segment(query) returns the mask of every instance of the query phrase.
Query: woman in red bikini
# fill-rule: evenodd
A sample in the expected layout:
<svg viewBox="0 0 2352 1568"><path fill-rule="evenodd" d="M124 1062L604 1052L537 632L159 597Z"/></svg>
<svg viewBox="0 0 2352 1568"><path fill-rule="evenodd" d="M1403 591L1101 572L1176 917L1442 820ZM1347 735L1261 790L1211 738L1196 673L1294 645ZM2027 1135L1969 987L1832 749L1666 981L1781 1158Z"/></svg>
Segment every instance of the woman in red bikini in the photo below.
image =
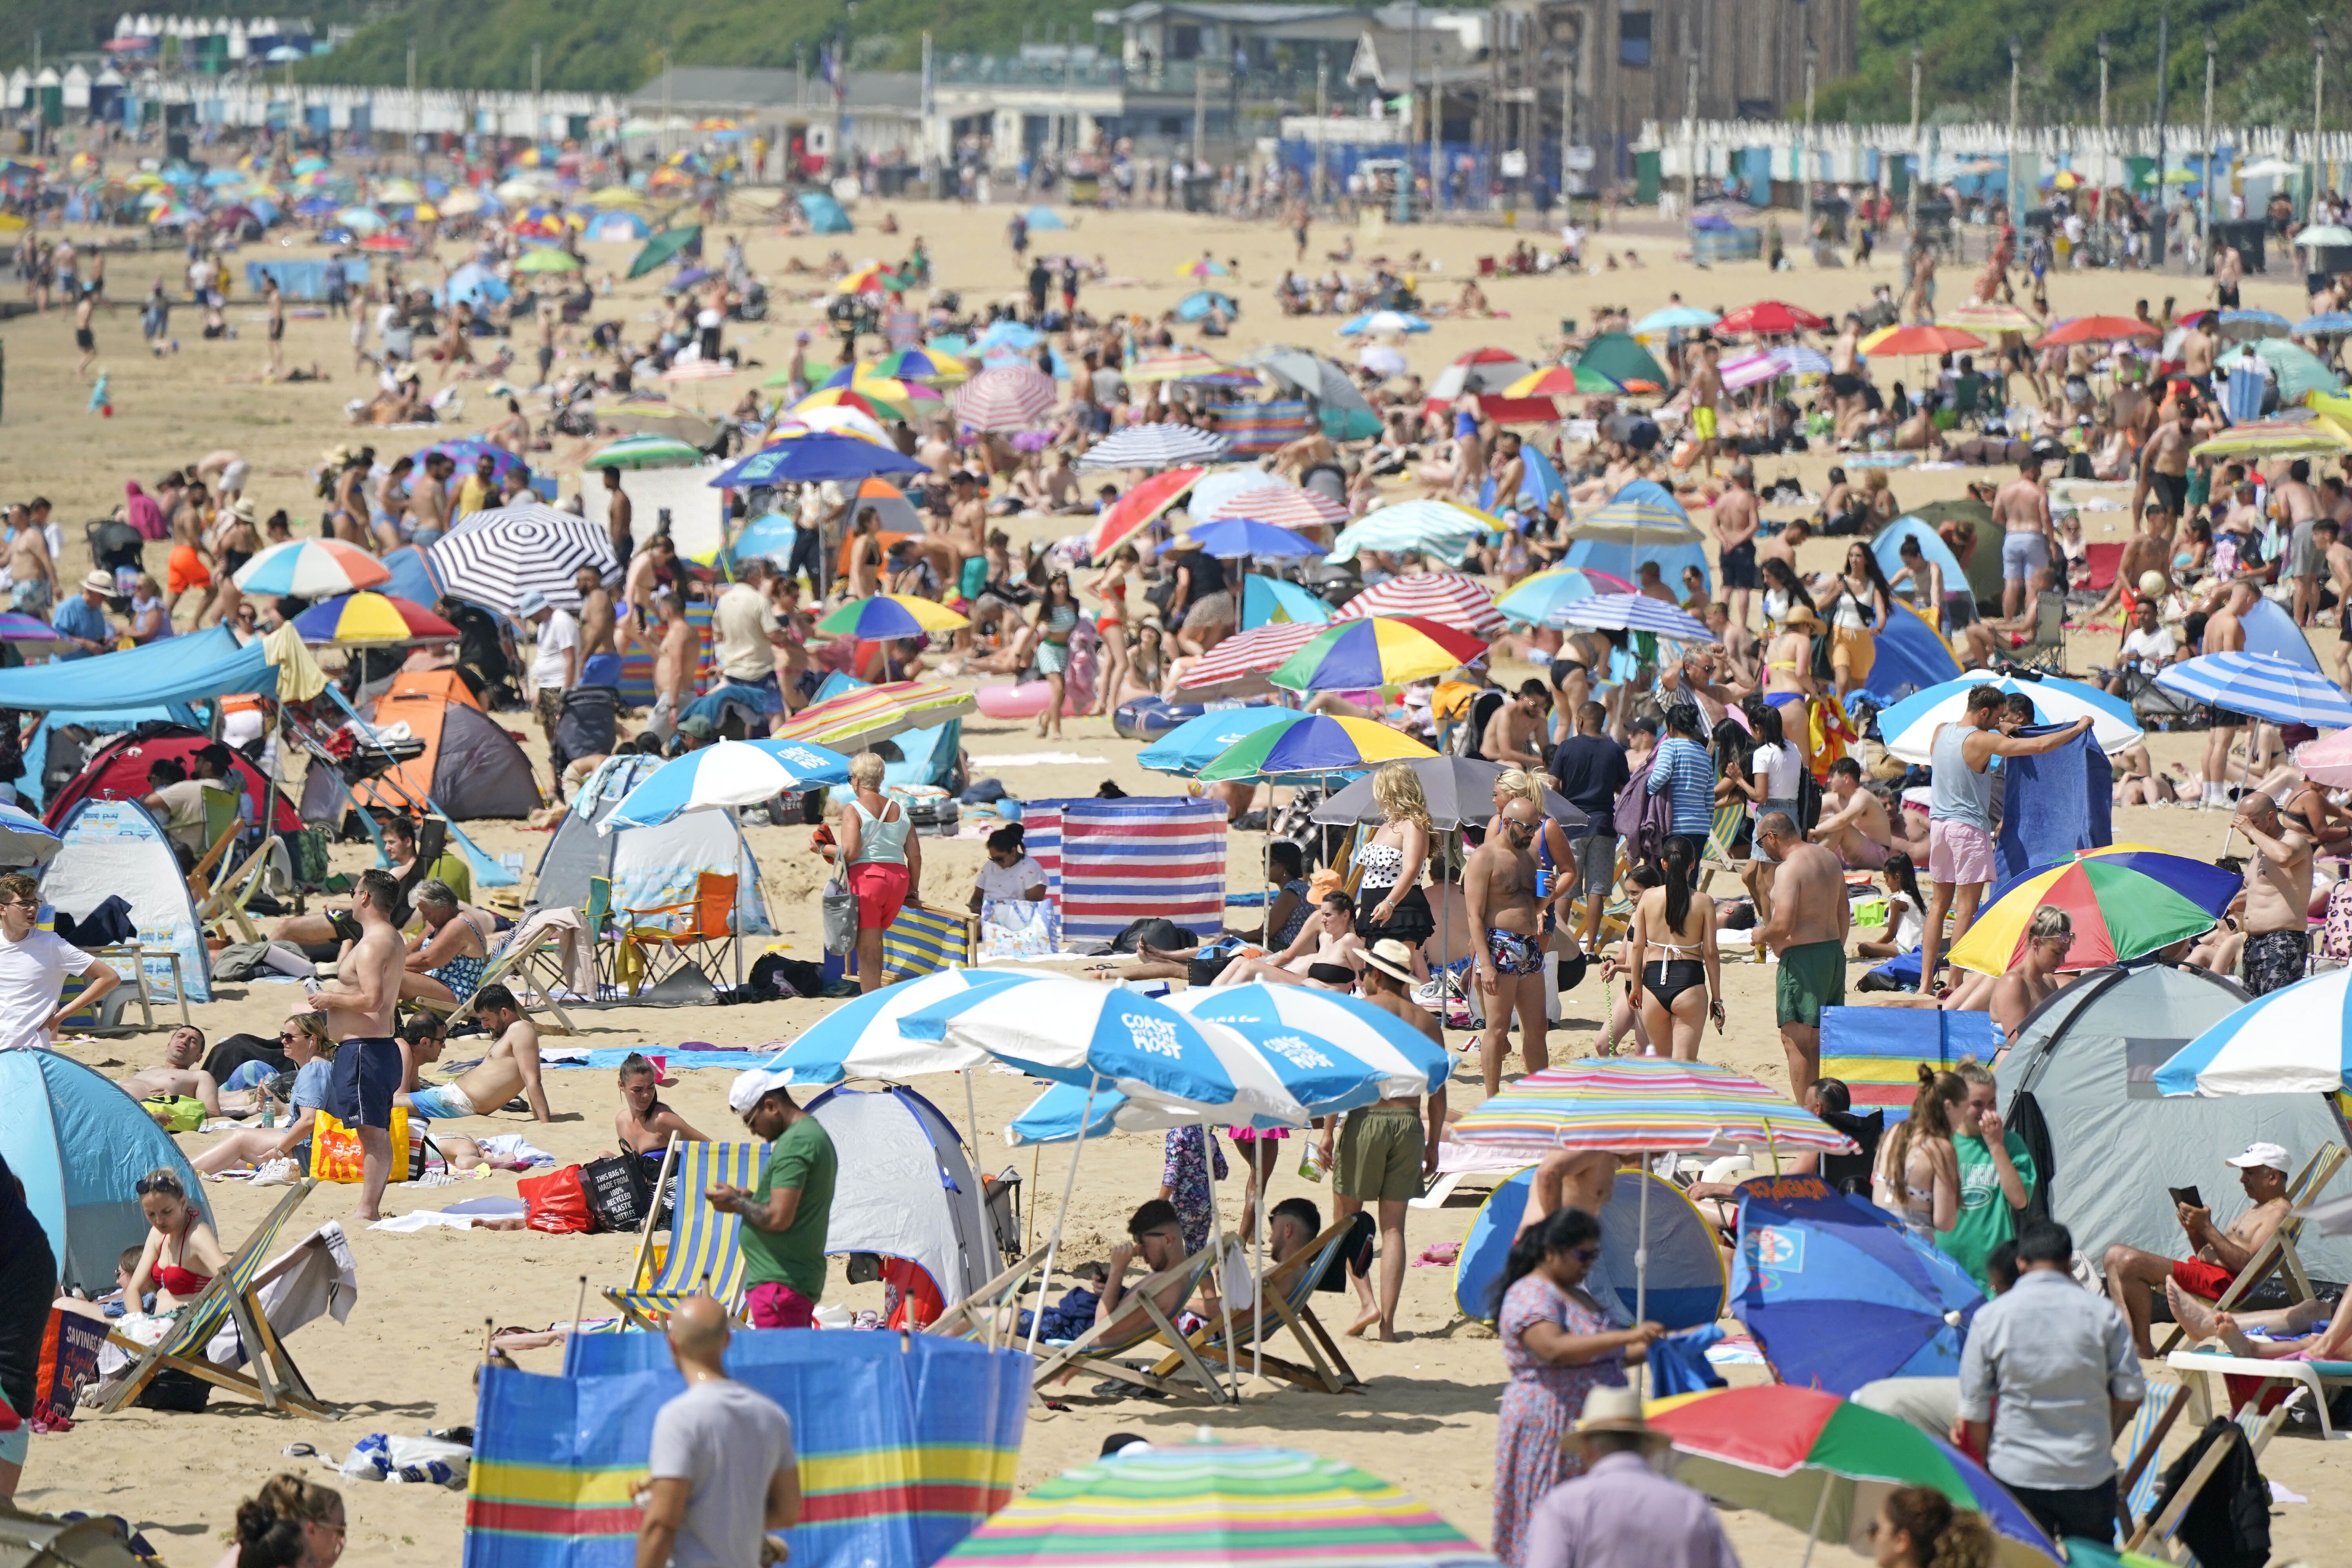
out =
<svg viewBox="0 0 2352 1568"><path fill-rule="evenodd" d="M152 1230L124 1296L127 1308L133 1310L150 1289L156 1293L156 1316L163 1316L197 1300L227 1260L212 1228L191 1204L180 1176L169 1168L157 1168L140 1180L134 1187Z"/></svg>

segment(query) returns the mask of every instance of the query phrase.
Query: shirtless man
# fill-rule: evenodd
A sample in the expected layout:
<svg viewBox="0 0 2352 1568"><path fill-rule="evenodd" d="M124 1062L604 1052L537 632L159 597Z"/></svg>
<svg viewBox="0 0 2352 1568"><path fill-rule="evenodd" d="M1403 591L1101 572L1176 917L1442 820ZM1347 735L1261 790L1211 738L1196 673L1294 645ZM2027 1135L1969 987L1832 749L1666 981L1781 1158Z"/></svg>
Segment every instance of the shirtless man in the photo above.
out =
<svg viewBox="0 0 2352 1568"><path fill-rule="evenodd" d="M134 1100L164 1096L194 1097L203 1104L207 1118L222 1115L218 1086L212 1075L194 1068L206 1050L205 1032L192 1025L184 1025L171 1034L164 1047L164 1064L142 1069L121 1081L121 1087Z"/></svg>
<svg viewBox="0 0 2352 1568"><path fill-rule="evenodd" d="M2090 613L2094 619L2118 604L2130 607L2140 600L2139 582L2150 570L2159 574L2169 590L2173 532L2169 522L2160 511L2151 509L2145 515L2143 527L2126 542L2109 592Z"/></svg>
<svg viewBox="0 0 2352 1568"><path fill-rule="evenodd" d="M2036 1006L2062 984L2058 974L2074 941L2070 920L2063 910L2046 905L2037 908L2031 919L2024 948L2008 972L1991 982L1987 1010L2005 1039L2013 1043L2021 1027Z"/></svg>
<svg viewBox="0 0 2352 1568"><path fill-rule="evenodd" d="M2314 527L2324 513L2317 492L2309 485L2310 463L2299 458L2291 463L2285 479L2272 488L2272 505L2282 530L2286 535L2282 573L2292 590L2291 609L2297 625L2307 626L2319 607L2321 582L2327 567L2324 552L2317 540Z"/></svg>
<svg viewBox="0 0 2352 1568"><path fill-rule="evenodd" d="M2242 284L2243 276L2243 258L2237 247L2225 245L2219 248L2213 258L2212 282L2217 308L2223 310L2235 310L2240 308Z"/></svg>
<svg viewBox="0 0 2352 1568"><path fill-rule="evenodd" d="M988 529L988 495L974 475L961 470L951 478L947 535L955 544L959 557L983 551Z"/></svg>
<svg viewBox="0 0 2352 1568"><path fill-rule="evenodd" d="M618 650L615 606L611 593L604 585L599 567L584 563L575 570L575 588L582 601L578 613L582 684L618 684ZM601 657L609 661L604 666L595 666L593 661ZM595 678L607 672L611 675L609 682Z"/></svg>
<svg viewBox="0 0 2352 1568"><path fill-rule="evenodd" d="M1558 1152L1546 1155L1536 1168L1518 1229L1522 1233L1560 1207L1575 1207L1598 1218L1613 1195L1620 1156L1615 1152L1600 1151Z"/></svg>
<svg viewBox="0 0 2352 1568"><path fill-rule="evenodd" d="M58 579L43 528L30 521L23 508L13 508L10 515L15 525L7 536L11 608L47 621L58 599Z"/></svg>
<svg viewBox="0 0 2352 1568"><path fill-rule="evenodd" d="M1863 773L1859 761L1846 756L1831 764L1821 819L1808 837L1834 854L1844 868L1872 870L1883 868L1893 847L1893 833L1884 804L1870 791L1863 787Z"/></svg>
<svg viewBox="0 0 2352 1568"><path fill-rule="evenodd" d="M666 588L655 590L649 612L656 623L649 646L654 649L654 680L656 699L647 725L666 745L675 730L678 715L695 696L695 631L675 593Z"/></svg>
<svg viewBox="0 0 2352 1568"><path fill-rule="evenodd" d="M660 621L652 607L655 594L668 578L676 550L667 533L658 533L640 551L628 557L620 603L616 607L615 636L624 653L632 644L651 652L656 651Z"/></svg>
<svg viewBox="0 0 2352 1568"><path fill-rule="evenodd" d="M80 351L80 357L77 364L77 374L86 376L98 353L92 322L95 300L91 294L83 293L75 307L75 334L77 346Z"/></svg>
<svg viewBox="0 0 2352 1568"><path fill-rule="evenodd" d="M2243 984L2250 994L2258 997L2304 979L2310 952L2307 916L2313 888L2314 841L2304 820L2282 814L2272 795L2256 790L2242 797L2231 826L2246 835L2257 852L2244 868L2245 901L2240 923L2246 935L2242 959Z"/></svg>
<svg viewBox="0 0 2352 1568"><path fill-rule="evenodd" d="M1547 1017L1543 968L1550 957L1541 935L1540 910L1536 892L1538 867L1530 847L1542 822L1537 806L1524 798L1515 798L1496 816L1483 844L1469 857L1465 878L1465 898L1473 931L1475 963L1486 1023L1480 1037L1482 1075L1488 1098L1499 1091L1512 1016L1519 1016L1523 1060L1529 1074L1548 1068Z"/></svg>
<svg viewBox="0 0 2352 1568"><path fill-rule="evenodd" d="M1807 842L1786 812L1768 812L1756 827L1756 844L1774 858L1769 919L1756 935L1780 955L1775 1016L1790 1072L1791 1096L1800 1100L1819 1076L1821 1009L1844 1002L1845 942L1850 909L1843 893L1843 868L1836 856L1824 847Z"/></svg>
<svg viewBox="0 0 2352 1568"><path fill-rule="evenodd" d="M457 464L449 455L436 452L429 456L422 466L422 473L412 481L409 512L415 533L423 534L428 529L432 531L426 542L436 542L447 528L449 499L446 485Z"/></svg>
<svg viewBox="0 0 2352 1568"><path fill-rule="evenodd" d="M417 1068L438 1058L445 1044L428 1037L406 1047L404 1081L407 1090L395 1096L395 1104L406 1107L414 1115L435 1120L488 1114L504 1108L519 1094L525 1099L536 1121L551 1122L553 1117L541 1083L539 1034L507 985L494 983L481 987L474 998L475 1016L493 1037L484 1059L451 1082L435 1087L421 1087Z"/></svg>
<svg viewBox="0 0 2352 1568"><path fill-rule="evenodd" d="M2019 476L2002 486L1992 501L1993 519L2003 526L2002 557L2004 616L2014 620L2026 598L2027 589L2036 572L2059 558L2058 545L2052 524L2047 496L2040 482L2041 460L2030 455L2021 461Z"/></svg>
<svg viewBox="0 0 2352 1568"><path fill-rule="evenodd" d="M326 1108L355 1133L362 1153L362 1195L353 1217L371 1223L381 1218L381 1198L391 1172L390 1112L404 1075L403 1058L392 1029L406 949L390 918L398 898L394 878L384 869L370 869L360 876L353 907L362 934L341 961L337 979L311 994L312 1005L328 1015L330 1037L339 1042Z"/></svg>
<svg viewBox="0 0 2352 1568"><path fill-rule="evenodd" d="M1760 507L1753 489L1753 468L1743 459L1733 464L1729 471L1730 488L1717 499L1712 510L1712 525L1718 546L1721 586L1732 624L1744 629L1748 625L1751 593L1760 586L1756 540L1760 524Z"/></svg>
<svg viewBox="0 0 2352 1568"><path fill-rule="evenodd" d="M1691 430L1699 446L1698 458L1705 462L1706 474L1712 478L1719 447L1717 437L1720 401L1725 391L1718 365L1719 347L1711 341L1701 345L1700 363L1690 381Z"/></svg>
<svg viewBox="0 0 2352 1568"><path fill-rule="evenodd" d="M605 468L604 477L605 494L606 526L615 560L625 563L629 563L634 546L634 510L631 499L623 488L621 471L616 468Z"/></svg>
<svg viewBox="0 0 2352 1568"><path fill-rule="evenodd" d="M2208 707L2209 731L2201 764L2204 782L2200 805L2207 809L2221 808L2229 805L2227 779L2231 751L2239 728L2248 728L2250 746L2257 721L2236 710ZM2199 653L2209 654L2243 650L2246 638L2242 618L2252 610L2261 595L2253 583L2242 580L2231 584L2221 607L2209 616Z"/></svg>
<svg viewBox="0 0 2352 1568"><path fill-rule="evenodd" d="M1094 1317L1099 1338L1110 1340L1145 1328L1150 1318L1130 1294L1127 1275L1130 1267L1140 1261L1147 1279L1186 1261L1183 1225L1171 1202L1157 1197L1139 1206L1127 1225L1130 1241L1110 1247L1105 1260L1105 1273ZM1181 1278L1164 1287L1152 1298L1161 1312L1171 1317L1182 1306L1185 1290Z"/></svg>
<svg viewBox="0 0 2352 1568"><path fill-rule="evenodd" d="M1756 543L1756 554L1759 569L1764 561L1778 559L1796 573L1795 551L1810 539L1811 525L1800 519L1786 521L1775 534L1759 538Z"/></svg>
<svg viewBox="0 0 2352 1568"><path fill-rule="evenodd" d="M2156 1355L2149 1331L2154 1290L2175 1280L2189 1294L2217 1300L2256 1252L2262 1249L2288 1214L2289 1154L2277 1143L2258 1142L2225 1163L2235 1169L2250 1207L2225 1228L2213 1224L2210 1206L2177 1203L2175 1212L2193 1253L2189 1259L2173 1260L2117 1243L2108 1247L2103 1259L2106 1291L2129 1322L2137 1353L2145 1360Z"/></svg>
<svg viewBox="0 0 2352 1568"><path fill-rule="evenodd" d="M268 356L264 372L265 379L275 379L284 374L283 342L287 319L283 297L276 275L265 275L265 303L268 312Z"/></svg>
<svg viewBox="0 0 2352 1568"><path fill-rule="evenodd" d="M1533 679L1525 681L1512 700L1498 706L1489 720L1480 742L1480 751L1486 760L1511 767L1540 772L1544 765L1545 721L1551 699L1543 682Z"/></svg>
<svg viewBox="0 0 2352 1568"><path fill-rule="evenodd" d="M1328 1121L1322 1136L1322 1155L1334 1173L1334 1218L1343 1221L1369 1204L1376 1205L1381 1266L1378 1302L1368 1276L1354 1280L1362 1310L1346 1332L1360 1336L1377 1324L1381 1341L1396 1341L1396 1315L1409 1255L1404 1242L1407 1206L1433 1174L1445 1124L1445 1080L1438 1079L1425 1094L1386 1098ZM1423 1034L1443 1053L1444 1039L1435 1017L1411 1000L1414 974L1412 951L1401 941L1387 938L1366 953L1362 999Z"/></svg>
<svg viewBox="0 0 2352 1568"><path fill-rule="evenodd" d="M2190 405L2184 401L2165 405L2140 452L2140 475L2133 498L2134 513L2144 515L2152 496L2168 531L2176 527L2185 513L2188 489L2187 470L2189 451L2195 443Z"/></svg>

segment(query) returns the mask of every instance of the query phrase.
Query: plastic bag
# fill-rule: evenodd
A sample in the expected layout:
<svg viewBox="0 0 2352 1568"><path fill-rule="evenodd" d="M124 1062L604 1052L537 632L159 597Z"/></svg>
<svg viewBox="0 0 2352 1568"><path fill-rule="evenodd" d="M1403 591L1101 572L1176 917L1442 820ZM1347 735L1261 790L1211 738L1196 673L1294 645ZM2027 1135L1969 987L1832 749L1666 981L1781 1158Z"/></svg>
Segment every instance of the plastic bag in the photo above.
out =
<svg viewBox="0 0 2352 1568"><path fill-rule="evenodd" d="M592 1229L592 1218L578 1164L564 1166L546 1174L521 1179L516 1189L527 1205L526 1226L530 1229L553 1234L584 1234Z"/></svg>
<svg viewBox="0 0 2352 1568"><path fill-rule="evenodd" d="M838 877L826 884L821 898L824 952L845 957L856 952L858 926L858 900L848 889L845 879Z"/></svg>

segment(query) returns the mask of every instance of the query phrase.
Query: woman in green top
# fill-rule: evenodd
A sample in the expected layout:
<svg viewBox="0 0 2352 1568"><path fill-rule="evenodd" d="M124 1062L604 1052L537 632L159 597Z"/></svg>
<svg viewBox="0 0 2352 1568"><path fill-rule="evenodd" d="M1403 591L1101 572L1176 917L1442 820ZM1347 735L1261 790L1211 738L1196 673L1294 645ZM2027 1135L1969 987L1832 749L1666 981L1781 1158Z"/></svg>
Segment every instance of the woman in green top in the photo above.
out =
<svg viewBox="0 0 2352 1568"><path fill-rule="evenodd" d="M1958 1195L1953 1226L1935 1235L1936 1245L1989 1289L1985 1260L1999 1245L2016 1237L2018 1215L2028 1205L2038 1174L2024 1139L2007 1130L1997 1110L1998 1091L1993 1074L1975 1060L1962 1060L1954 1070L1966 1088L1967 1099L1946 1107L1958 1168Z"/></svg>
<svg viewBox="0 0 2352 1568"><path fill-rule="evenodd" d="M1070 639L1080 616L1067 574L1056 573L1048 581L1045 593L1031 614L1038 637L1034 656L1035 668L1047 685L1047 699L1039 714L1037 731L1039 738L1061 739L1066 674L1070 663Z"/></svg>

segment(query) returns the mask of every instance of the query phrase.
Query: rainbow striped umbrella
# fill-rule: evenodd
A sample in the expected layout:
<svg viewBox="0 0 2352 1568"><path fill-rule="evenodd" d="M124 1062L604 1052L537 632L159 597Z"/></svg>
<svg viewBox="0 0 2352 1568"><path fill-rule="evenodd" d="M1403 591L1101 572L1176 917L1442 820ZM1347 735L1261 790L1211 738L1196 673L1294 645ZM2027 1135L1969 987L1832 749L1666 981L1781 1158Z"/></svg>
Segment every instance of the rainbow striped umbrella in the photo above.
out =
<svg viewBox="0 0 2352 1568"><path fill-rule="evenodd" d="M1130 1568L1492 1568L1496 1558L1392 1484L1345 1463L1295 1450L1227 1445L1211 1441L1128 1453L1068 1470L1003 1507L941 1559L953 1568L1034 1568L1041 1564L1118 1564Z"/></svg>
<svg viewBox="0 0 2352 1568"><path fill-rule="evenodd" d="M1267 678L1273 684L1297 690L1364 690L1440 676L1487 653L1488 646L1483 638L1427 618L1402 616L1373 616L1366 618L1335 622L1320 630Z"/></svg>
<svg viewBox="0 0 2352 1568"><path fill-rule="evenodd" d="M1197 776L1204 784L1287 775L1313 775L1359 772L1391 760L1433 758L1438 754L1407 734L1369 720L1300 714L1286 723L1271 724L1244 738L1203 767Z"/></svg>
<svg viewBox="0 0 2352 1568"><path fill-rule="evenodd" d="M969 625L967 618L935 602L913 595L878 595L843 605L817 623L815 629L821 633L871 641L912 637L929 633L954 631Z"/></svg>
<svg viewBox="0 0 2352 1568"><path fill-rule="evenodd" d="M1951 963L1994 975L2005 973L2026 947L2033 914L2044 904L2059 909L2070 918L2073 944L2058 966L2062 972L2081 972L2137 958L2209 930L2239 892L2242 880L2231 872L2197 859L2118 846L2111 850L2089 850L2080 858L2036 868L1994 889L1984 910L1948 954Z"/></svg>
<svg viewBox="0 0 2352 1568"><path fill-rule="evenodd" d="M700 462L706 455L697 447L673 437L660 434L635 434L615 440L585 460L583 468L637 469L689 466Z"/></svg>
<svg viewBox="0 0 2352 1568"><path fill-rule="evenodd" d="M1649 1058L1591 1058L1528 1076L1466 1113L1455 1126L1454 1141L1486 1151L1538 1158L1557 1150L1733 1152L1775 1149L1838 1152L1853 1152L1853 1141L1758 1079L1710 1064Z"/></svg>
<svg viewBox="0 0 2352 1568"><path fill-rule="evenodd" d="M335 540L300 540L267 547L249 559L234 575L233 581L245 595L261 596L295 596L315 600L370 588L390 582L392 574L378 559L355 544Z"/></svg>
<svg viewBox="0 0 2352 1568"><path fill-rule="evenodd" d="M408 598L367 592L334 597L312 606L294 620L295 628L305 643L315 645L388 645L417 640L457 639L460 633L453 625Z"/></svg>
<svg viewBox="0 0 2352 1568"><path fill-rule="evenodd" d="M861 688L809 706L773 733L776 739L818 743L838 751L851 741L876 742L904 731L950 722L977 709L973 693L936 683L904 681Z"/></svg>

